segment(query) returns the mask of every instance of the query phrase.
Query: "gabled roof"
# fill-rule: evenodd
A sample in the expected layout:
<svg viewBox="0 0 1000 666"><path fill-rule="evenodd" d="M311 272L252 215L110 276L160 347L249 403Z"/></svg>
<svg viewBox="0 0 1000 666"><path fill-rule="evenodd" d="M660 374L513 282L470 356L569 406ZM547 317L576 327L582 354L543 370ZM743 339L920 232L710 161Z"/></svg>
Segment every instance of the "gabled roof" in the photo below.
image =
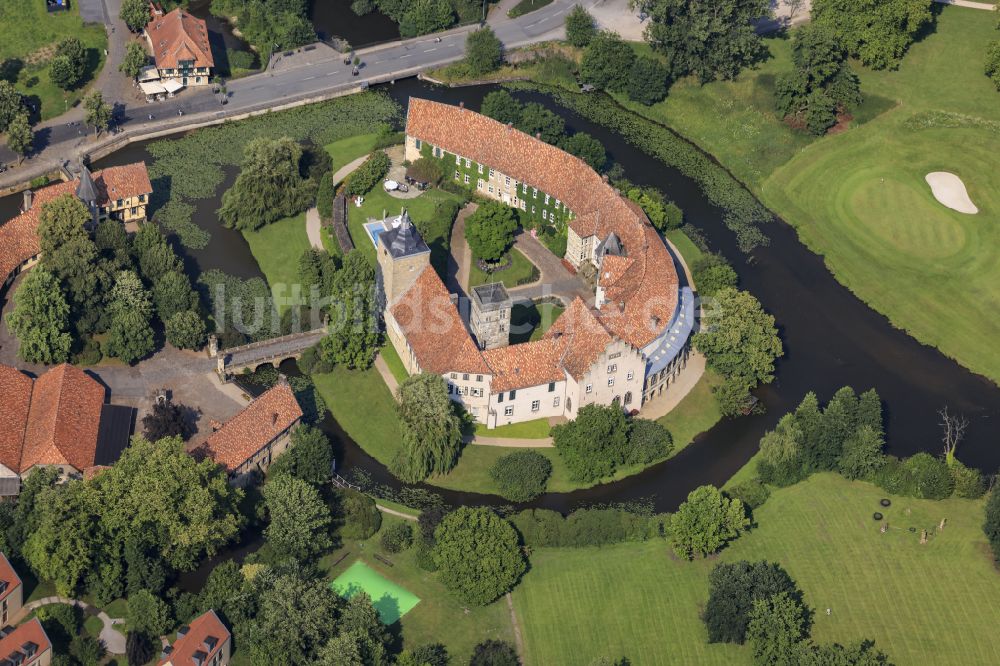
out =
<svg viewBox="0 0 1000 666"><path fill-rule="evenodd" d="M20 460L31 401L33 380L13 367L0 365L0 463L15 473L20 470Z"/></svg>
<svg viewBox="0 0 1000 666"><path fill-rule="evenodd" d="M455 372L489 374L490 369L465 326L443 283L432 267L425 265L412 285L391 307L391 313L401 329L422 371L440 374Z"/></svg>
<svg viewBox="0 0 1000 666"><path fill-rule="evenodd" d="M39 655L52 649L51 643L38 619L34 618L18 626L10 633L0 639L0 660L6 659L17 651L24 655L24 648L33 648L33 656L20 662L27 666L35 663Z"/></svg>
<svg viewBox="0 0 1000 666"><path fill-rule="evenodd" d="M564 351L561 361L567 372L577 380L581 379L612 341L612 337L582 300L577 297L544 335L543 339L559 341L563 346Z"/></svg>
<svg viewBox="0 0 1000 666"><path fill-rule="evenodd" d="M22 585L22 581L4 554L0 552L0 581L3 585L3 589L0 592L0 602L12 593L16 589ZM4 656L0 654L0 659Z"/></svg>
<svg viewBox="0 0 1000 666"><path fill-rule="evenodd" d="M217 431L211 434L203 444L198 447L198 452L210 458L230 471L234 471L303 416L303 412L286 380L280 382L259 396Z"/></svg>
<svg viewBox="0 0 1000 666"><path fill-rule="evenodd" d="M194 619L187 627L183 636L179 635L170 648L169 653L157 662L158 666L169 664L173 666L194 666L199 663L203 666L209 663L212 658L222 650L224 644L230 637L230 633L213 609ZM195 655L200 657L200 662L195 662Z"/></svg>
<svg viewBox="0 0 1000 666"><path fill-rule="evenodd" d="M491 385L491 391L496 393L530 387L565 380L565 373L560 365L565 349L565 341L553 339L543 339L515 345L494 348L483 352L484 358L494 373Z"/></svg>
<svg viewBox="0 0 1000 666"><path fill-rule="evenodd" d="M194 67L214 67L214 62L210 47L206 22L193 16L180 7L161 17L154 17L147 25L146 32L152 47L156 66L160 69L177 69L181 61L192 60Z"/></svg>

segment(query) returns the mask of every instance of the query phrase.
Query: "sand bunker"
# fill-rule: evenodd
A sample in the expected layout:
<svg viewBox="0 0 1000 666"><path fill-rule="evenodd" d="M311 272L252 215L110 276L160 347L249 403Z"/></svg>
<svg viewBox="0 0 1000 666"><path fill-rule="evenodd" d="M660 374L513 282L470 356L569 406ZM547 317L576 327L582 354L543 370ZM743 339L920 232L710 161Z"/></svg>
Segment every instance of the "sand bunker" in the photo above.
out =
<svg viewBox="0 0 1000 666"><path fill-rule="evenodd" d="M925 175L925 180L930 186L934 197L944 206L965 214L978 214L978 209L971 200L963 182L957 175L947 172L932 172Z"/></svg>

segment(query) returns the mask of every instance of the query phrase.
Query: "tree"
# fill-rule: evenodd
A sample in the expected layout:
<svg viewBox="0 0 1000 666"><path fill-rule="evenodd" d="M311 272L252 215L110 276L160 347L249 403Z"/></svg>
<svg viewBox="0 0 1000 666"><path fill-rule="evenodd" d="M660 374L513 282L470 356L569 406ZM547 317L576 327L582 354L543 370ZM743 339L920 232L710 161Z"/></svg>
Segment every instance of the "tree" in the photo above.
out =
<svg viewBox="0 0 1000 666"><path fill-rule="evenodd" d="M882 435L870 426L866 425L860 427L857 432L845 441L842 452L838 461L838 468L841 474L849 479L872 479L885 460L882 450L884 443Z"/></svg>
<svg viewBox="0 0 1000 666"><path fill-rule="evenodd" d="M612 91L623 91L627 86L629 76L635 57L634 50L615 33L608 31L602 31L593 37L584 51L580 66L580 75L583 80L601 89Z"/></svg>
<svg viewBox="0 0 1000 666"><path fill-rule="evenodd" d="M465 236L475 256L489 262L497 261L505 254L513 243L513 237L517 227L517 218L512 208L498 201L488 201L479 205L478 209L467 218L465 228Z"/></svg>
<svg viewBox="0 0 1000 666"><path fill-rule="evenodd" d="M353 369L366 369L371 366L381 341L379 328L374 269L360 250L352 250L345 256L342 267L334 273L332 280L330 314L328 334L321 342L322 357L325 361Z"/></svg>
<svg viewBox="0 0 1000 666"><path fill-rule="evenodd" d="M128 625L131 630L154 636L164 635L170 627L172 621L169 606L162 600L147 590L140 590L128 597L127 620Z"/></svg>
<svg viewBox="0 0 1000 666"><path fill-rule="evenodd" d="M314 487L306 482L291 476L283 475L268 480L262 491L269 517L269 523L264 533L268 543L279 556L289 557L302 561L310 561L331 546L330 528L331 518L329 510Z"/></svg>
<svg viewBox="0 0 1000 666"><path fill-rule="evenodd" d="M27 113L21 112L16 115L10 123L7 129L7 142L8 148L19 156L18 165L22 162L24 158L31 150L34 139L34 135L31 129Z"/></svg>
<svg viewBox="0 0 1000 666"><path fill-rule="evenodd" d="M633 465L646 464L664 458L669 454L673 447L672 437L668 430L659 422L640 418L634 418L629 425L628 443L623 462L627 465Z"/></svg>
<svg viewBox="0 0 1000 666"><path fill-rule="evenodd" d="M991 79L999 92L1000 90L1000 40L995 40L990 43L987 48L985 60L984 71L987 77ZM0 128L2 128L2 121L0 121Z"/></svg>
<svg viewBox="0 0 1000 666"><path fill-rule="evenodd" d="M146 66L148 61L148 56L141 42L137 41L130 41L127 47L118 71L135 80Z"/></svg>
<svg viewBox="0 0 1000 666"><path fill-rule="evenodd" d="M555 145L563 136L565 129L565 122L563 118L536 102L530 102L523 107L518 121L515 126L523 132L535 136L548 143Z"/></svg>
<svg viewBox="0 0 1000 666"><path fill-rule="evenodd" d="M747 640L750 644L755 666L798 666L799 643L809 636L809 613L798 600L792 597L785 591L764 599L754 599L747 629Z"/></svg>
<svg viewBox="0 0 1000 666"><path fill-rule="evenodd" d="M448 472L457 462L461 445L461 422L447 393L446 385L442 376L429 373L421 373L407 378L399 387L397 409L403 428L403 447L393 463L393 469L399 477L408 482L416 482L424 479L431 474L442 474Z"/></svg>
<svg viewBox="0 0 1000 666"><path fill-rule="evenodd" d="M104 100L101 91L95 91L86 98L84 103L85 111L85 123L95 128L95 134L99 135L101 131L107 130L110 124L112 113L111 107Z"/></svg>
<svg viewBox="0 0 1000 666"><path fill-rule="evenodd" d="M659 59L642 56L637 58L629 71L626 87L626 91L630 99L646 105L651 105L664 99L671 82L671 73Z"/></svg>
<svg viewBox="0 0 1000 666"><path fill-rule="evenodd" d="M151 19L149 5L145 0L123 0L119 14L119 18L128 26L129 30L135 33L141 32L149 23Z"/></svg>
<svg viewBox="0 0 1000 666"><path fill-rule="evenodd" d="M13 84L4 79L0 79L0 133L5 132L13 120L24 111L21 94L16 89Z"/></svg>
<svg viewBox="0 0 1000 666"><path fill-rule="evenodd" d="M87 634L79 634L72 639L69 646L69 654L82 666L99 666L105 654L105 650L102 644L95 638Z"/></svg>
<svg viewBox="0 0 1000 666"><path fill-rule="evenodd" d="M99 527L93 519L98 510L98 498L89 486L80 481L70 481L64 485L44 487L34 499L32 518L35 528L27 537L22 549L22 558L40 578L54 582L58 595L75 598L87 574L96 563L97 555L97 545L102 541Z"/></svg>
<svg viewBox="0 0 1000 666"><path fill-rule="evenodd" d="M190 280L182 273L171 269L153 280L152 296L156 311L162 322L166 321L176 314L195 309L198 305L198 295L191 287ZM121 227L116 221L116 226Z"/></svg>
<svg viewBox="0 0 1000 666"><path fill-rule="evenodd" d="M192 570L203 558L212 556L238 535L243 520L237 506L243 492L229 485L225 471L211 460L198 461L186 451L180 437L167 438L152 443L141 437L134 437L116 464L89 482L97 487L102 497L101 523L109 533L119 538L136 537L152 534L157 536L157 547L165 562L176 571Z"/></svg>
<svg viewBox="0 0 1000 666"><path fill-rule="evenodd" d="M495 70L500 66L502 58L502 44L489 26L470 32L466 39L466 52L465 63L470 74L474 76L481 76Z"/></svg>
<svg viewBox="0 0 1000 666"><path fill-rule="evenodd" d="M705 556L716 552L729 541L738 537L750 524L741 500L727 498L715 487L706 484L692 491L674 514L670 517L669 528L669 541L677 556L692 559L697 555Z"/></svg>
<svg viewBox="0 0 1000 666"><path fill-rule="evenodd" d="M607 162L607 158L604 146L599 140L584 132L577 132L570 136L564 138L558 143L561 149L580 158L596 171L601 171Z"/></svg>
<svg viewBox="0 0 1000 666"><path fill-rule="evenodd" d="M150 320L152 315L152 306L149 295L138 276L133 271L122 271L118 275L111 293L110 302L111 323L106 348L108 353L130 364L152 352L155 346Z"/></svg>
<svg viewBox="0 0 1000 666"><path fill-rule="evenodd" d="M592 16L580 5L574 5L572 9L567 13L565 21L567 41L572 45L579 48L583 48L589 45L591 41L597 33L597 29Z"/></svg>
<svg viewBox="0 0 1000 666"><path fill-rule="evenodd" d="M343 519L343 523L340 529L340 535L343 539L364 540L368 539L380 529L382 522L382 515L375 502L371 497L363 493L349 489L341 489L337 494L339 501L339 514Z"/></svg>
<svg viewBox="0 0 1000 666"><path fill-rule="evenodd" d="M381 532L380 543L383 549L390 553L398 553L410 547L413 542L413 530L409 523L404 522L391 524Z"/></svg>
<svg viewBox="0 0 1000 666"><path fill-rule="evenodd" d="M126 635L126 657L129 664L145 664L151 661L155 655L155 649L152 641L149 636L143 633L129 630Z"/></svg>
<svg viewBox="0 0 1000 666"><path fill-rule="evenodd" d="M904 469L910 474L913 482L913 495L919 498L930 499L943 499L949 497L954 489L954 480L945 461L922 451L906 459L903 464Z"/></svg>
<svg viewBox="0 0 1000 666"><path fill-rule="evenodd" d="M265 587L260 591L255 614L251 613L245 624L244 633L251 664L314 664L319 650L336 634L338 598L326 579L311 580L296 572L274 576L272 580L263 579L260 584Z"/></svg>
<svg viewBox="0 0 1000 666"><path fill-rule="evenodd" d="M53 58L50 65L50 78L58 87L64 90L70 90L77 86L82 80L85 73L87 60L86 51L81 41L75 37L69 37L58 44Z"/></svg>
<svg viewBox="0 0 1000 666"><path fill-rule="evenodd" d="M192 310L186 310L174 314L164 322L166 339L172 345L180 349L198 350L204 345L206 337L206 325L200 314Z"/></svg>
<svg viewBox="0 0 1000 666"><path fill-rule="evenodd" d="M43 255L47 256L55 254L63 247L76 240L87 239L87 234L84 225L91 221L91 216L85 205L71 193L56 198L42 205L39 217L38 233L40 245Z"/></svg>
<svg viewBox="0 0 1000 666"><path fill-rule="evenodd" d="M476 645L468 666L520 666L521 662L514 647L507 642L494 639L489 639Z"/></svg>
<svg viewBox="0 0 1000 666"><path fill-rule="evenodd" d="M766 599L782 593L801 603L802 595L787 572L778 565L764 561L755 562L740 561L716 565L709 577L709 597L702 617L708 629L709 642L720 642L743 643L746 636L754 601Z"/></svg>
<svg viewBox="0 0 1000 666"><path fill-rule="evenodd" d="M346 635L352 637L358 645L358 650L363 664L384 664L388 662L388 648L391 642L391 637L373 604L370 596L365 591L350 596L340 616L339 629L342 636Z"/></svg>
<svg viewBox="0 0 1000 666"><path fill-rule="evenodd" d="M845 46L850 54L859 58L865 65L874 69L893 69L897 67L909 46L924 27L933 21L930 0L862 0L858 2L851 0L814 0L811 12L812 23L828 26L833 32L837 41Z"/></svg>
<svg viewBox="0 0 1000 666"><path fill-rule="evenodd" d="M803 433L793 414L786 414L779 421L775 429L766 433L760 443L760 457L757 464L758 473L762 481L773 485L786 486L798 482L805 476L803 452Z"/></svg>
<svg viewBox="0 0 1000 666"><path fill-rule="evenodd" d="M375 150L363 164L349 176L343 191L348 196L353 196L366 194L379 184L390 168L390 161L384 150Z"/></svg>
<svg viewBox="0 0 1000 666"><path fill-rule="evenodd" d="M291 445L274 463L270 469L272 476L286 473L314 485L321 485L330 479L333 460L333 452L329 439L323 431L313 426L302 425L291 434Z"/></svg>
<svg viewBox="0 0 1000 666"><path fill-rule="evenodd" d="M1000 490L998 490L998 486L994 486L988 497L985 507L983 530L988 540L995 560L1000 562Z"/></svg>
<svg viewBox="0 0 1000 666"><path fill-rule="evenodd" d="M699 295L705 297L714 295L719 291L725 288L735 288L738 283L738 275L732 267L720 254L706 253L693 262L691 268L694 283Z"/></svg>
<svg viewBox="0 0 1000 666"><path fill-rule="evenodd" d="M178 437L186 442L195 432L195 428L187 413L190 409L168 400L154 402L150 410L142 419L145 438L150 441L156 441L169 437Z"/></svg>
<svg viewBox="0 0 1000 666"><path fill-rule="evenodd" d="M511 589L527 568L519 543L518 535L510 523L487 508L461 507L447 515L435 531L434 560L438 566L442 582L465 603L483 605L490 603Z"/></svg>
<svg viewBox="0 0 1000 666"><path fill-rule="evenodd" d="M888 656L874 647L874 641L865 639L845 646L836 643L830 644L817 645L810 641L800 643L795 664L799 666L892 666Z"/></svg>
<svg viewBox="0 0 1000 666"><path fill-rule="evenodd" d="M542 494L545 490L546 483L552 471L552 463L548 458L534 451L527 450L511 453L500 457L489 470L490 477L496 482L500 495L509 500L517 502L526 502Z"/></svg>
<svg viewBox="0 0 1000 666"><path fill-rule="evenodd" d="M590 404L580 408L576 419L553 427L552 432L555 447L569 469L571 478L577 481L590 482L613 474L617 466L624 461L628 432L628 425L623 412L617 404L606 406Z"/></svg>
<svg viewBox="0 0 1000 666"><path fill-rule="evenodd" d="M955 452L959 443L964 439L966 429L968 428L968 419L963 416L950 414L947 407L937 412L941 418L940 425L942 429L942 441L944 448L944 452L945 460L949 466L954 465L957 461L955 457Z"/></svg>
<svg viewBox="0 0 1000 666"><path fill-rule="evenodd" d="M684 0L653 0L644 6L650 15L650 23L646 29L646 40L655 51L665 55L675 79L691 74L697 75L702 83L718 79L734 79L741 70L762 58L767 52L755 30L754 21L770 14L769 0L722 0L716 3L691 3Z"/></svg>
<svg viewBox="0 0 1000 666"><path fill-rule="evenodd" d="M279 219L297 214L312 204L315 198L315 184L300 175L299 164L303 151L298 143L287 137L276 139L260 137L249 141L244 150L244 158L240 173L232 187L224 193L221 207L218 212L220 218L226 226L240 230L256 230Z"/></svg>
<svg viewBox="0 0 1000 666"><path fill-rule="evenodd" d="M400 35L404 38L409 38L442 30L453 24L455 19L451 4L446 0L414 0L414 2L405 4L408 8L399 20Z"/></svg>
<svg viewBox="0 0 1000 666"><path fill-rule="evenodd" d="M53 364L65 362L69 357L73 337L68 333L70 309L55 277L43 268L39 267L30 272L16 293L14 310L6 318L11 332L19 340L18 357L29 363Z"/></svg>
<svg viewBox="0 0 1000 666"><path fill-rule="evenodd" d="M156 224L146 223L141 225L138 231L132 238L132 251L138 262L142 276L149 282L155 284L160 277L171 271L183 274L183 264ZM189 307L196 307L197 303L196 298Z"/></svg>
<svg viewBox="0 0 1000 666"><path fill-rule="evenodd" d="M522 106L507 90L499 89L485 95L480 108L480 113L503 123L507 123L518 126L521 120Z"/></svg>

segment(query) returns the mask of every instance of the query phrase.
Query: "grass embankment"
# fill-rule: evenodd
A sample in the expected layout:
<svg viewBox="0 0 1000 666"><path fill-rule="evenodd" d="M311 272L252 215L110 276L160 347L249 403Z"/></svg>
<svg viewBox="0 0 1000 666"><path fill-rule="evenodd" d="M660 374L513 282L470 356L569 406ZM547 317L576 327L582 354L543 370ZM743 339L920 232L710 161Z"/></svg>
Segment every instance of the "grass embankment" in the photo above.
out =
<svg viewBox="0 0 1000 666"><path fill-rule="evenodd" d="M301 213L295 216L279 220L256 231L242 231L243 236L247 241L251 251L270 287L279 313L283 313L290 305L287 301L293 294L293 285L299 285L299 262L302 255L310 246L305 226L305 214ZM308 298L308 293L303 293L299 286L301 297Z"/></svg>
<svg viewBox="0 0 1000 666"><path fill-rule="evenodd" d="M797 228L804 243L823 256L834 275L857 295L921 341L933 345L971 369L1000 382L1000 320L985 313L1000 297L1000 176L995 156L1000 153L1000 98L981 69L987 43L996 38L996 18L989 13L957 7L940 8L934 31L913 45L897 71L875 72L855 64L866 100L848 131L818 139L791 129L773 113L774 78L790 69L790 41L766 39L772 59L730 81L699 86L694 80L677 82L666 100L649 108L619 98L626 107L674 128L713 155L756 193L771 209ZM931 171L952 171L963 180L980 214L967 216L948 209L934 199L923 177Z"/></svg>
<svg viewBox="0 0 1000 666"><path fill-rule="evenodd" d="M378 534L365 541L350 541L321 560L320 566L332 581L359 558L382 576L420 597L420 602L401 619L399 624L405 648L428 643L444 643L454 663L467 663L476 644L491 638L513 643L513 631L507 606L504 599L484 607L466 607L439 582L436 575L422 570L415 562L415 549L411 548L399 554L390 554L382 551ZM383 514L382 530L402 519ZM391 568L375 558L373 553L380 553L394 564Z"/></svg>
<svg viewBox="0 0 1000 666"><path fill-rule="evenodd" d="M982 501L962 500L931 501L891 496L892 506L884 510L878 503L885 493L873 485L826 473L777 492L755 514L758 527L732 544L717 558L687 562L674 559L663 541L599 548L534 550L530 570L513 594L529 663L562 664L586 663L599 655L626 656L635 664L751 664L750 650L732 645L709 645L699 614L707 598L708 574L717 561L768 559L784 566L805 593L805 601L817 611L812 634L817 641L844 643L870 637L897 664L931 664L996 663L1000 658L1000 635L992 629L1000 612L996 599L1000 581L981 531ZM882 510L892 528L884 535L871 515ZM931 532L930 543L919 546L920 529ZM943 533L935 529L941 518L949 519Z"/></svg>
<svg viewBox="0 0 1000 666"><path fill-rule="evenodd" d="M408 378L408 374L402 361L392 344L387 341L380 352L384 361L397 382L401 383Z"/></svg>
<svg viewBox="0 0 1000 666"><path fill-rule="evenodd" d="M521 1L506 13L509 18L515 18L549 5L554 0L520 0Z"/></svg>
<svg viewBox="0 0 1000 666"><path fill-rule="evenodd" d="M105 62L104 52L107 47L107 37L102 25L85 24L80 17L77 2L71 2L69 11L47 12L45 0L3 0L0 15L0 78L11 81L33 106L40 105L41 120L46 120L64 113L67 109L76 105L86 92L87 85L96 78ZM52 82L49 75L49 65L58 43L69 37L77 37L87 50L87 64L84 79L74 90L65 92Z"/></svg>
<svg viewBox="0 0 1000 666"><path fill-rule="evenodd" d="M401 445L402 435L393 397L375 368L359 371L338 367L329 373L312 375L316 386L334 417L347 434L369 454L385 465L389 465Z"/></svg>
<svg viewBox="0 0 1000 666"><path fill-rule="evenodd" d="M484 424L476 423L475 432L476 436L504 438L544 439L548 437L551 429L547 418L542 418L498 427L491 430Z"/></svg>
<svg viewBox="0 0 1000 666"><path fill-rule="evenodd" d="M352 161L372 152L376 141L379 135L373 132L345 138L323 146L331 157L332 165L331 171L335 173Z"/></svg>
<svg viewBox="0 0 1000 666"><path fill-rule="evenodd" d="M477 257L473 254L469 278L469 288L492 282L502 282L507 289L511 289L521 284L527 284L537 279L537 270L531 261L518 249L512 248L508 255L511 259L511 265L506 269L492 273L488 273L480 269ZM504 257L501 262L507 262Z"/></svg>

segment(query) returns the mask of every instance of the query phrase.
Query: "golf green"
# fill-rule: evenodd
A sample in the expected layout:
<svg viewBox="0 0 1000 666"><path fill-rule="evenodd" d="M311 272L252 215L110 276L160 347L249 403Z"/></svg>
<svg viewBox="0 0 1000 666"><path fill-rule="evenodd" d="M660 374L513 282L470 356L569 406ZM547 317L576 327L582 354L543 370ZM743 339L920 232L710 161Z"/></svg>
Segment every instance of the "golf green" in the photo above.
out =
<svg viewBox="0 0 1000 666"><path fill-rule="evenodd" d="M420 602L420 598L385 578L362 561L358 559L342 574L335 579L331 585L338 594L348 599L358 592L364 591L371 597L373 605L386 625L393 624Z"/></svg>

